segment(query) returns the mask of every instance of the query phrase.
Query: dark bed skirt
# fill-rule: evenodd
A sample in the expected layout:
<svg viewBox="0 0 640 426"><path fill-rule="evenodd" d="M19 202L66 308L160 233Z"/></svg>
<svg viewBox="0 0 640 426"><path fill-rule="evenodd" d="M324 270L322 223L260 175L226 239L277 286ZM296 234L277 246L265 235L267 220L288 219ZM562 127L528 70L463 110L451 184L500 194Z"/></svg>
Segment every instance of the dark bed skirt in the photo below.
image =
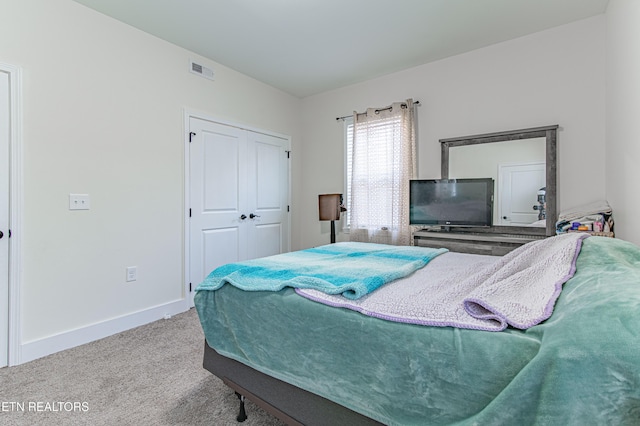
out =
<svg viewBox="0 0 640 426"><path fill-rule="evenodd" d="M379 425L382 424L365 416L317 395L267 375L235 360L221 356L205 342L203 366L235 391L289 425L333 426L342 425L356 426L363 425ZM229 413L231 419L235 413Z"/></svg>

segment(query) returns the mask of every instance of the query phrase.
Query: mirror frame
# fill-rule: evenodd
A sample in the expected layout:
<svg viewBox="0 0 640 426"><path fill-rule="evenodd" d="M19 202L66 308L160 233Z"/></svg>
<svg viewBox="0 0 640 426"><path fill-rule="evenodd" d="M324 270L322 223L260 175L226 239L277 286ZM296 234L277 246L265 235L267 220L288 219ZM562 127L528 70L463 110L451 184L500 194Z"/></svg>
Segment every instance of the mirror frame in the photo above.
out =
<svg viewBox="0 0 640 426"><path fill-rule="evenodd" d="M491 133L444 139L440 139L441 147L441 179L449 179L449 149L455 147L498 142L513 141L544 137L546 141L545 149L546 175L546 227L508 226L493 226L489 228L475 228L467 230L474 232L485 232L530 235L541 235L552 236L556 234L555 224L558 216L557 203L557 132L559 125L548 126Z"/></svg>

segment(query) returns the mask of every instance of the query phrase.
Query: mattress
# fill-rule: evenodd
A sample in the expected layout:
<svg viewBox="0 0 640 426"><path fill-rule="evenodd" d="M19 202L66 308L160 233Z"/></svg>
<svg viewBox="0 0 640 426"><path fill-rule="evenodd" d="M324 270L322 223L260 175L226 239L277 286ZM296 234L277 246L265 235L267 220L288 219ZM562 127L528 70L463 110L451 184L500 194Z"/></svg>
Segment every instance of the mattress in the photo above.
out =
<svg viewBox="0 0 640 426"><path fill-rule="evenodd" d="M208 345L219 353L269 375L324 397L371 418L390 425L465 424L637 424L640 413L640 250L633 244L609 238L591 237L584 241L573 278L566 283L551 318L527 330L508 329L496 332L406 324L365 316L355 311L328 306L301 297L290 288L275 292L247 292L227 284L216 291L199 291L194 298ZM427 265L420 273L430 273Z"/></svg>

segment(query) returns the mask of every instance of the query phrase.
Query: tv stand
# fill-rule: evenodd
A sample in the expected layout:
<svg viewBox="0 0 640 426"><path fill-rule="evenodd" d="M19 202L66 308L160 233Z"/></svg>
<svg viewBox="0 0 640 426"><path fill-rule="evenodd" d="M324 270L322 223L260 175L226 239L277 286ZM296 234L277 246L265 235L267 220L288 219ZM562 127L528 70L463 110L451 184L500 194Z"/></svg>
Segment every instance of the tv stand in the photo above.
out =
<svg viewBox="0 0 640 426"><path fill-rule="evenodd" d="M461 231L449 228L450 229L430 230L420 230L413 233L414 245L417 246L437 248L446 248L454 252L491 255L500 256L505 254L520 246L532 241L546 238L542 235L530 235L503 233L481 232L473 232Z"/></svg>

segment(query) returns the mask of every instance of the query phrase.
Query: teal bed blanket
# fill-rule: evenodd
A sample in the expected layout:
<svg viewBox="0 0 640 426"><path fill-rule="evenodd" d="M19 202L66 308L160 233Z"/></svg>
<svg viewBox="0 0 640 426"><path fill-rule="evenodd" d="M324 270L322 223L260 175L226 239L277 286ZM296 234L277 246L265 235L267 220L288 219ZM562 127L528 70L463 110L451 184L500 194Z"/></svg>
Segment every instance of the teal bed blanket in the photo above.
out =
<svg viewBox="0 0 640 426"><path fill-rule="evenodd" d="M286 287L315 289L330 294L339 294L350 299L357 299L394 280L409 275L416 270L423 267L432 259L448 250L420 247L398 246L352 242L343 242L309 249L224 265L212 271L195 291L215 290L228 283L247 291L277 291Z"/></svg>
<svg viewBox="0 0 640 426"><path fill-rule="evenodd" d="M640 417L640 249L631 243L611 238L591 237L584 240L573 277L565 283L552 315L545 321L526 330L510 329L497 332L406 324L365 316L353 310L335 308L299 297L290 287L279 291L243 291L232 285L225 285L215 291L199 290L195 302L208 345L218 352L260 371L331 400L388 425L638 425Z"/></svg>

